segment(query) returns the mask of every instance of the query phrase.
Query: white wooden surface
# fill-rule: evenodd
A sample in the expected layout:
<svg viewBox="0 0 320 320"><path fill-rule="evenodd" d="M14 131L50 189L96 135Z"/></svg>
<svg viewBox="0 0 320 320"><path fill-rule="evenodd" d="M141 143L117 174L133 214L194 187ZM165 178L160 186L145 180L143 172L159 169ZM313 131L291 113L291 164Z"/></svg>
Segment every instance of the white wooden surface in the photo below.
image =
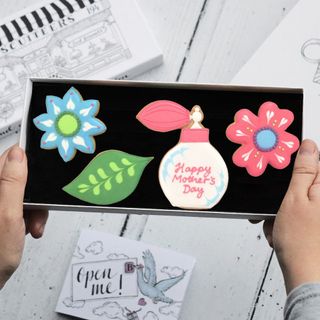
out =
<svg viewBox="0 0 320 320"><path fill-rule="evenodd" d="M51 212L43 240L35 240L28 237L22 263L15 275L0 294L0 319L10 320L29 319L70 319L70 317L56 314L54 310L66 269L77 239L80 228L92 228L170 248L193 255L197 258L197 263L183 308L181 320L226 319L281 319L285 297L282 278L275 256L264 240L260 225L253 225L243 220L134 216L86 213ZM298 0L270 0L266 1L244 0L137 0L164 52L165 63L160 67L138 77L139 80L167 81L228 82L248 59ZM36 1L10 0L1 3L1 18ZM1 150L17 140L16 135L0 141Z"/></svg>

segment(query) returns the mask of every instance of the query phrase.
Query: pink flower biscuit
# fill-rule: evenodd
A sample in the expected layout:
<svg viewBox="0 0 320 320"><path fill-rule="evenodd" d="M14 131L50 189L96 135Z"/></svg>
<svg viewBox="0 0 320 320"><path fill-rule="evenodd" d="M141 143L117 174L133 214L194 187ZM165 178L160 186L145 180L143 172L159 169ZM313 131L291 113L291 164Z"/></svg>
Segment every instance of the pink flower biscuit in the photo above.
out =
<svg viewBox="0 0 320 320"><path fill-rule="evenodd" d="M235 152L232 159L235 165L246 168L249 174L256 177L263 174L268 164L277 169L283 169L289 165L293 153L299 149L299 141L297 137L285 131L294 120L294 114L289 110L283 109L279 109L275 103L271 102L266 102L261 105L257 116L247 109L242 109L237 112L235 116L235 122L228 127L226 133L228 139L241 145Z"/></svg>

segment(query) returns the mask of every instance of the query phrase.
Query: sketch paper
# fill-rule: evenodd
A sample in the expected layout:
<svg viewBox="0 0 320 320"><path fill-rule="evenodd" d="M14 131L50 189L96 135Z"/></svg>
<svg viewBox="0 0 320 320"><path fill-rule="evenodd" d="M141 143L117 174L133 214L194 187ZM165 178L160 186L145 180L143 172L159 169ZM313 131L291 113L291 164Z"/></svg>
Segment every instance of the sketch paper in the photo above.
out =
<svg viewBox="0 0 320 320"><path fill-rule="evenodd" d="M244 66L232 81L235 84L245 84L267 86L296 87L302 87L304 90L304 102L303 137L315 140L320 146L320 128L319 124L320 114L320 22L319 18L320 4L319 0L301 0L289 13L286 17L263 44L254 55ZM279 106L284 108L287 106Z"/></svg>
<svg viewBox="0 0 320 320"><path fill-rule="evenodd" d="M162 62L162 54L145 22L144 18L134 0L56 0L52 1L44 1L15 14L1 22L0 33L0 138L12 132L21 119L24 102L24 94L27 77L52 78L124 79L132 77Z"/></svg>
<svg viewBox="0 0 320 320"><path fill-rule="evenodd" d="M90 230L82 231L69 266L56 308L57 312L74 316L85 319L156 320L171 320L178 319L185 294L195 262L194 258L166 249L159 248L148 244Z"/></svg>

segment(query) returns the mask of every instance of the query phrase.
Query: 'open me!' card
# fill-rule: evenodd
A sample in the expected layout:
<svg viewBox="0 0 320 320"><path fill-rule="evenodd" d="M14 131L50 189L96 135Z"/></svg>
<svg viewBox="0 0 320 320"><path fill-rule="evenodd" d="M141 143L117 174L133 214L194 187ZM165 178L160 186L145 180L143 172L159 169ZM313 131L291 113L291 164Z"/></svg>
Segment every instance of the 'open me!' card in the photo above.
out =
<svg viewBox="0 0 320 320"><path fill-rule="evenodd" d="M185 294L195 262L194 258L165 249L160 248L143 243L95 231L84 230L81 234L62 288L56 309L57 312L74 316L85 319L154 320L164 319L169 320L178 319Z"/></svg>

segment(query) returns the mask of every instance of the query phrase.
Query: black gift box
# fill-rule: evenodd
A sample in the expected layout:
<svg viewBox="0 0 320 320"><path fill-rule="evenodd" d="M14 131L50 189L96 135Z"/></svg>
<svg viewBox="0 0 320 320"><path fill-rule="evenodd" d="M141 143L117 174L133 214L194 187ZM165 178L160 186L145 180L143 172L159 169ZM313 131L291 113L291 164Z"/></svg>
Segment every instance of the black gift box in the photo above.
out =
<svg viewBox="0 0 320 320"><path fill-rule="evenodd" d="M290 109L294 114L294 121L286 131L298 137L301 142L302 134L302 116L303 94L302 89L254 87L202 84L162 83L123 81L100 81L57 79L30 79L27 87L25 111L22 127L20 144L27 152L29 174L24 201L26 207L86 211L179 215L214 217L232 217L260 219L272 216L277 212L290 181L295 153L292 157L290 165L282 170L275 169L269 165L263 175L256 177L249 176L245 168L236 167L232 161L232 154L241 146L228 140L226 136L226 129L234 120L235 112L246 107L256 115L262 102L272 101L282 109ZM160 162L168 150L175 146L179 140L179 131L163 133L152 131L143 126L136 118L137 113L146 105L154 100L173 100L189 110L195 105L200 105L205 115L203 125L210 129L210 141L223 157L229 172L229 183L226 193L218 204L210 210L186 210L172 207L163 193L158 180L158 171ZM84 100L95 99L100 100L100 110L96 117L106 124L107 130L104 134L95 136L96 150L94 154L85 154L78 151L72 161L64 162L57 149L47 150L40 148L40 140L44 132L39 130L33 123L33 119L46 111L45 99L49 95L61 97L72 87L77 88ZM115 149L139 156L151 156L155 157L147 166L135 191L124 200L109 206L96 206L77 199L64 192L62 188L73 180L97 154L108 149Z"/></svg>

